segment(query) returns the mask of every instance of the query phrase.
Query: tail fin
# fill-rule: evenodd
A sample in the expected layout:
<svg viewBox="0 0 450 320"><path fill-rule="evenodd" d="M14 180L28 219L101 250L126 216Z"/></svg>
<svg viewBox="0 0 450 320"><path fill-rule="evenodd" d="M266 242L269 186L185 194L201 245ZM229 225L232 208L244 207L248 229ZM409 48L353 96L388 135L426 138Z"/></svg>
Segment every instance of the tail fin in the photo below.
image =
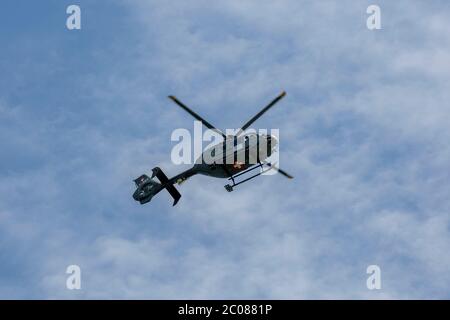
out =
<svg viewBox="0 0 450 320"><path fill-rule="evenodd" d="M173 185L174 184L169 183L169 179L159 167L156 167L152 169L152 178L156 176L161 183L166 189L173 198L174 200L173 206L175 206L181 197L181 195Z"/></svg>

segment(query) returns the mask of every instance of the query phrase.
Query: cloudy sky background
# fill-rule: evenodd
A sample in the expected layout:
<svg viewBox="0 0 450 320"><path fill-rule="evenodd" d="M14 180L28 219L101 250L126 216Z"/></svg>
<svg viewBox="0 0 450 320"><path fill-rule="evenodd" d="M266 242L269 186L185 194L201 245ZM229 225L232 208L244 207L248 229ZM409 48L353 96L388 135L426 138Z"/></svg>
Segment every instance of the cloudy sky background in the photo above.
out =
<svg viewBox="0 0 450 320"><path fill-rule="evenodd" d="M7 1L0 3L0 298L178 298L371 299L450 298L450 106L450 8L447 1L205 1ZM170 164L171 133L174 128L193 128L192 119L165 97L173 93L219 128L237 128L283 90L288 96L255 124L255 128L280 128L281 165L296 177L289 181L278 175L255 180L228 194L224 189L225 180L196 176L178 188L183 196L176 208L165 191L143 207L132 200L132 179L158 165L171 177L187 167ZM66 30L66 7L72 3L82 6L82 31ZM65 269L73 263L82 268L82 290L67 291ZM366 288L366 267L372 264L381 266L383 289L371 291ZM375 2L382 9L382 30L368 31L366 8Z"/></svg>

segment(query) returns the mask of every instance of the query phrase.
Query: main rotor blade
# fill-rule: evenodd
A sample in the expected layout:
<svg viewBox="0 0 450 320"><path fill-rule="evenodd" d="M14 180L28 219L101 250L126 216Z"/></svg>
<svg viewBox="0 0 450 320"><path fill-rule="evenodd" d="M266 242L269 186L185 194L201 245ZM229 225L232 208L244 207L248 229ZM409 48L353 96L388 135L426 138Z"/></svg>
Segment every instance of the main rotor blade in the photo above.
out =
<svg viewBox="0 0 450 320"><path fill-rule="evenodd" d="M265 162L264 160L265 165L266 164L273 169L279 172L279 173L283 175L289 179L293 179L293 176L292 176L285 171L275 166L268 162Z"/></svg>
<svg viewBox="0 0 450 320"><path fill-rule="evenodd" d="M225 134L221 131L208 122L200 116L185 105L181 102L174 96L169 96L169 98L175 102L175 103L186 111L196 119L199 121L209 129L210 129L218 133L223 136L224 140L225 139L227 138Z"/></svg>
<svg viewBox="0 0 450 320"><path fill-rule="evenodd" d="M260 117L269 109L274 105L286 95L286 93L284 90L281 94L272 101L258 113L246 123L243 125L236 135L237 136L238 136L244 131L254 122Z"/></svg>

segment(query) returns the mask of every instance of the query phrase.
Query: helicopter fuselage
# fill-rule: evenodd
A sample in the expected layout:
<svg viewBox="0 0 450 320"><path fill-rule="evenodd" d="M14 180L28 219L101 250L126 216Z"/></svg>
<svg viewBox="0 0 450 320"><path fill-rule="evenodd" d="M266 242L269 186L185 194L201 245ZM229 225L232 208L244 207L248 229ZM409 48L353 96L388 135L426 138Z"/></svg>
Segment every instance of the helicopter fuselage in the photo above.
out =
<svg viewBox="0 0 450 320"><path fill-rule="evenodd" d="M234 136L223 142L206 149L198 159L192 169L195 173L218 178L228 178L255 165L269 157L276 149L278 141L274 136L259 134L249 134L234 142Z"/></svg>

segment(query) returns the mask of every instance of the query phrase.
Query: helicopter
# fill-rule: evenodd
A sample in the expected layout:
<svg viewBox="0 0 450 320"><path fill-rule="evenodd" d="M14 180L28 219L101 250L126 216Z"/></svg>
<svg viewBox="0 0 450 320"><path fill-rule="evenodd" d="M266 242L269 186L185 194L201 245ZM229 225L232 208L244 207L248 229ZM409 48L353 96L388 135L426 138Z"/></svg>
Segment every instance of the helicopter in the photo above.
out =
<svg viewBox="0 0 450 320"><path fill-rule="evenodd" d="M199 174L217 178L226 178L231 182L224 186L227 192L232 192L235 187L260 175L270 170L275 170L287 178L292 179L291 175L266 160L272 155L276 148L278 141L275 136L264 134L246 133L246 131L252 124L286 95L285 90L253 117L249 120L233 135L226 135L192 110L172 95L168 97L176 104L187 112L207 128L217 133L223 137L223 141L205 150L200 157L191 168L169 179L163 171L158 167L153 168L151 178L145 174L133 180L136 187L133 198L141 204L148 203L157 194L165 188L174 199L173 206L177 204L181 196L174 184L179 185L194 175ZM240 181L236 181L237 178L247 173L254 171L259 168L260 171ZM155 177L160 181L158 182L154 180Z"/></svg>

